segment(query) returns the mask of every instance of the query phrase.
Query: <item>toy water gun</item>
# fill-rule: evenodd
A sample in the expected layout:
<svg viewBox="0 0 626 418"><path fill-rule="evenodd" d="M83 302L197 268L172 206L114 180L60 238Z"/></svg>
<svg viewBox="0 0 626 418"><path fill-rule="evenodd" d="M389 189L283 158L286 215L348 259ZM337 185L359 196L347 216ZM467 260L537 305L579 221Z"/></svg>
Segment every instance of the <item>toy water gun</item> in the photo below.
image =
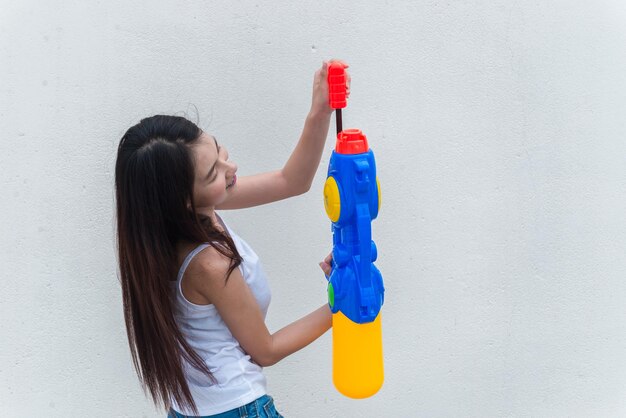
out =
<svg viewBox="0 0 626 418"><path fill-rule="evenodd" d="M374 155L368 144L366 136L358 129L342 129L341 109L346 107L346 77L344 65L335 61L328 66L328 78L330 106L336 110L337 141L329 163L327 178L324 188L324 201L326 213L332 222L333 242L332 272L328 278L328 298L333 317L333 382L339 393L352 398L364 398L374 395L383 385L383 374L381 308L384 300L384 288L381 273L373 264L377 257L377 250L371 236L371 221L377 217L381 200Z"/></svg>

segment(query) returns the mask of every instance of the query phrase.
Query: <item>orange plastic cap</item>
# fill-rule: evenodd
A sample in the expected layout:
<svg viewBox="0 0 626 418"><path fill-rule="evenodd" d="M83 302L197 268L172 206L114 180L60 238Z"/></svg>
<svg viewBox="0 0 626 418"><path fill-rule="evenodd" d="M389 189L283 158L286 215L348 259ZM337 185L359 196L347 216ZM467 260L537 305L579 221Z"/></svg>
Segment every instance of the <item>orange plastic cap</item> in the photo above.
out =
<svg viewBox="0 0 626 418"><path fill-rule="evenodd" d="M367 152L369 148L366 136L358 129L347 129L342 131L337 135L337 139L335 151L340 154L358 154Z"/></svg>

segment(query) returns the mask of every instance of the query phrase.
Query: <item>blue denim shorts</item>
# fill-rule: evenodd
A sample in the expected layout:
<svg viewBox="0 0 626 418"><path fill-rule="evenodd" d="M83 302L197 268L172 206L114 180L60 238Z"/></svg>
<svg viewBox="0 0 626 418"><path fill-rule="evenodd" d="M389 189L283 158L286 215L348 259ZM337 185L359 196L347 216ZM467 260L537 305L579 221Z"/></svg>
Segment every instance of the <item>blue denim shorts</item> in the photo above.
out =
<svg viewBox="0 0 626 418"><path fill-rule="evenodd" d="M263 395L257 399L243 406L221 413L209 416L195 417L193 418L284 418L275 408L273 398L268 395ZM168 418L192 418L192 416L183 415L171 409L167 417Z"/></svg>

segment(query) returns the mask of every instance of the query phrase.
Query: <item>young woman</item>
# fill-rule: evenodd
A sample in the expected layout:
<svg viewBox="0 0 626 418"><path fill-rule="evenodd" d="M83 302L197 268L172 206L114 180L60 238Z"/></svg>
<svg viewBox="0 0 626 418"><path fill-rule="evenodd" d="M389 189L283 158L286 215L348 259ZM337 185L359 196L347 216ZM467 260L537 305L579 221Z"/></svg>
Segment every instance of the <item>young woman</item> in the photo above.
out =
<svg viewBox="0 0 626 418"><path fill-rule="evenodd" d="M283 168L276 171L238 178L236 164L230 160L227 149L213 137L182 117L157 115L142 120L126 132L119 144L115 174L119 263L126 327L133 361L141 382L156 404L169 410L169 417L195 416L226 417L255 416L281 417L267 392L262 367L272 365L309 344L331 327L331 313L327 304L272 334L263 322L271 299L265 275L255 251L219 217L216 210L252 207L298 195L308 191L319 164L329 127L332 110L328 105L327 61L314 76L312 104L300 140ZM330 254L320 265L325 274L330 274Z"/></svg>

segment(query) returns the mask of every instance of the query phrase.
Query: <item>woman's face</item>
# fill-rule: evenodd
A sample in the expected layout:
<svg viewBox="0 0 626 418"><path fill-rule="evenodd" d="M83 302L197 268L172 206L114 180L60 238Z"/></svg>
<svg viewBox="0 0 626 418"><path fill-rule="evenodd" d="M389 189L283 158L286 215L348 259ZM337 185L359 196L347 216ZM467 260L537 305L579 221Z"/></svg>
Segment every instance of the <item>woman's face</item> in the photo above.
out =
<svg viewBox="0 0 626 418"><path fill-rule="evenodd" d="M193 192L196 208L200 213L211 214L214 208L225 200L229 192L236 185L236 176L237 166L235 163L228 161L228 153L225 147L219 146L215 138L203 132L197 143L191 147L195 160L195 176Z"/></svg>

